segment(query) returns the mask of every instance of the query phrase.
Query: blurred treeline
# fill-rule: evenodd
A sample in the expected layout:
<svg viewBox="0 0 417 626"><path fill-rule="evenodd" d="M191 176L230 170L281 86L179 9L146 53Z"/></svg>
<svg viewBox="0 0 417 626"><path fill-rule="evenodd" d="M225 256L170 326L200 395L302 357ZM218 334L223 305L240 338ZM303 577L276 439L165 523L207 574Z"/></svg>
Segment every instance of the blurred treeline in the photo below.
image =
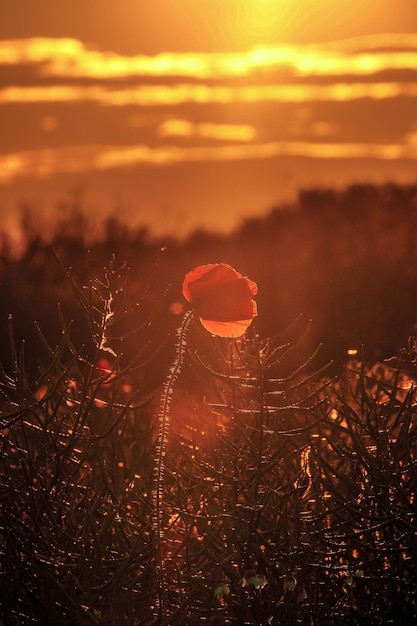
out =
<svg viewBox="0 0 417 626"><path fill-rule="evenodd" d="M229 236L197 232L184 241L176 238L157 240L145 229L131 229L115 217L105 224L102 237L94 242L90 237L90 220L77 205L57 225L53 233L46 238L39 230L36 214L21 213L26 240L23 253L17 259L12 253L5 233L0 260L0 345L3 363L7 369L9 356L8 317L12 316L14 332L18 344L25 340L27 363L36 367L38 334L35 327L35 321L52 343L59 341L61 326L57 313L58 302L67 320L79 317L79 308L74 300L70 279L64 270L83 283L88 282L89 273L101 268L114 256L117 263L129 265L130 292L140 294L147 290L142 305L159 310L156 334L166 336L165 329L177 327L180 308L173 309L173 303L182 303L181 286L184 274L200 263L227 262L259 284L257 330L262 337L275 335L300 315L312 320L311 345L323 343L323 359L334 361L336 368L349 359L348 350L356 350L370 362L395 355L413 333L417 317L417 186L390 186L352 186L342 191L314 190L301 193L296 203L271 210L267 217L248 220ZM77 331L82 335L82 324L76 324Z"/></svg>

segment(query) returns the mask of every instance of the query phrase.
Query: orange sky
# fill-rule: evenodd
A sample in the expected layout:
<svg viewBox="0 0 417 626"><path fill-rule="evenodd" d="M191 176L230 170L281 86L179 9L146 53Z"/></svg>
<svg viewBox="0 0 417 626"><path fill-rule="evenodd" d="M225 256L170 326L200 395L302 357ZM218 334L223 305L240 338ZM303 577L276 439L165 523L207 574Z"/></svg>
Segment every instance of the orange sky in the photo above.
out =
<svg viewBox="0 0 417 626"><path fill-rule="evenodd" d="M417 8L414 0L297 0L153 0L148 4L133 0L102 0L99 6L94 0L79 0L67 5L50 0L8 2L0 24L0 206L2 226L16 227L19 203L27 203L46 224L65 209L65 202L80 198L93 223L116 211L120 219L149 226L152 232L183 235L197 228L228 231L246 217L260 214L295 196L300 188L316 185L339 186L355 182L415 181L417 154Z"/></svg>

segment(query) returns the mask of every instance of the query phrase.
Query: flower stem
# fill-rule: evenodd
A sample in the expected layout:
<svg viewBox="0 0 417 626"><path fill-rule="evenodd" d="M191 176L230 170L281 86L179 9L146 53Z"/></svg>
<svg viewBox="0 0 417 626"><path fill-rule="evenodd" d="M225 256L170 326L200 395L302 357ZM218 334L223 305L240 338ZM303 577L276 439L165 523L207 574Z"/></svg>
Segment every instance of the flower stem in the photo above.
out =
<svg viewBox="0 0 417 626"><path fill-rule="evenodd" d="M159 421L159 426L155 458L153 500L154 507L153 512L153 527L156 543L156 570L159 584L157 605L158 615L158 623L163 623L166 611L166 597L167 593L165 569L164 538L165 531L164 522L164 481L165 461L170 423L170 410L175 384L181 372L187 345L187 334L194 312L190 310L184 314L181 324L177 330L176 355L163 389L160 400Z"/></svg>

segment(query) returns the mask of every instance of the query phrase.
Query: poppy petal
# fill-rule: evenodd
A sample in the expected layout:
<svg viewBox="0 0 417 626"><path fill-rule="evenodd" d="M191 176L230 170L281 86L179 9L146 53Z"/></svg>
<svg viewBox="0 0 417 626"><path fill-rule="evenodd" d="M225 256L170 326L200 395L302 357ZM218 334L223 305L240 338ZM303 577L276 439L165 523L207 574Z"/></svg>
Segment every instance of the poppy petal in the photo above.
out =
<svg viewBox="0 0 417 626"><path fill-rule="evenodd" d="M200 293L198 297L193 299L194 306L199 316L205 319L211 319L221 321L230 321L253 318L256 314L256 305L252 298L252 292L245 278L235 278L230 281L211 286Z"/></svg>
<svg viewBox="0 0 417 626"><path fill-rule="evenodd" d="M200 321L204 328L209 332L217 336L224 337L235 338L239 337L244 334L252 322L252 318L247 320L223 322L210 320L206 320L200 317Z"/></svg>
<svg viewBox="0 0 417 626"><path fill-rule="evenodd" d="M257 314L257 306L253 299L257 292L257 285L252 281L244 277L227 264L208 264L196 268L186 275L183 284L183 295L193 306L203 325L209 332L226 337L237 337L243 334Z"/></svg>
<svg viewBox="0 0 417 626"><path fill-rule="evenodd" d="M183 284L183 294L186 299L191 302L207 289L208 289L221 283L235 278L237 273L231 266L224 264L206 264L198 267L186 274Z"/></svg>

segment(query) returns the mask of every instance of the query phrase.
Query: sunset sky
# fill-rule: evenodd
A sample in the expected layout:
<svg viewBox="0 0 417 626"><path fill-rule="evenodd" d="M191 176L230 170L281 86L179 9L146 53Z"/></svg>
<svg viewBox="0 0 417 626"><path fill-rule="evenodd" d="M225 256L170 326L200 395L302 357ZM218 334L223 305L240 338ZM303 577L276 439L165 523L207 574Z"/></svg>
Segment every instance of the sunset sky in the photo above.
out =
<svg viewBox="0 0 417 626"><path fill-rule="evenodd" d="M66 202L80 201L93 223L112 213L134 225L148 225L153 233L184 235L199 227L228 232L247 216L260 215L296 196L299 189L314 186L343 186L352 182L417 181L417 0L128 0L74 0L70 3L47 0L0 0L0 224L15 228L21 203L31 206L40 222L48 223L63 211Z"/></svg>

